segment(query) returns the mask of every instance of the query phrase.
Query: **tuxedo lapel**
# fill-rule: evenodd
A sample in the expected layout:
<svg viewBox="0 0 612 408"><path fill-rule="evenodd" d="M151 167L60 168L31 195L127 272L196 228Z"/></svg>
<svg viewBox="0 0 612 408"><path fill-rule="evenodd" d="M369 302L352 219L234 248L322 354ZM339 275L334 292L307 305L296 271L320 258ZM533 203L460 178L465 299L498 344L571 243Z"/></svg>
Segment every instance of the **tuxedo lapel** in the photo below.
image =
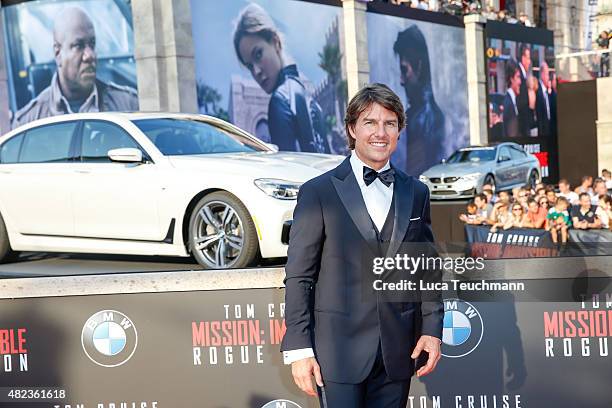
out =
<svg viewBox="0 0 612 408"><path fill-rule="evenodd" d="M334 175L331 180L340 199L355 225L366 242L375 253L378 251L376 236L371 219L368 212L360 189L350 163L349 158L346 158L336 170Z"/></svg>
<svg viewBox="0 0 612 408"><path fill-rule="evenodd" d="M407 229L409 225L412 212L414 193L414 189L412 179L397 170L395 179L394 188L395 213L392 237L387 250L386 257L393 257L397 252L406 234Z"/></svg>

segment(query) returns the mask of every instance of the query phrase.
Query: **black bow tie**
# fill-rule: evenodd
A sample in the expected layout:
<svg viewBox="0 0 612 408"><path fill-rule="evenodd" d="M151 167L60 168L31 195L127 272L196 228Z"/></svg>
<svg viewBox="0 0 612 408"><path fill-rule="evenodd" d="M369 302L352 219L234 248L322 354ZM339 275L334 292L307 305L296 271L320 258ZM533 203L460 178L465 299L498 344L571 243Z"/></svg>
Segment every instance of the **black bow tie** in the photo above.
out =
<svg viewBox="0 0 612 408"><path fill-rule="evenodd" d="M363 178L367 187L372 183L378 178L385 186L389 187L395 180L395 173L394 169L390 168L384 171L378 172L371 168L364 166L363 169Z"/></svg>

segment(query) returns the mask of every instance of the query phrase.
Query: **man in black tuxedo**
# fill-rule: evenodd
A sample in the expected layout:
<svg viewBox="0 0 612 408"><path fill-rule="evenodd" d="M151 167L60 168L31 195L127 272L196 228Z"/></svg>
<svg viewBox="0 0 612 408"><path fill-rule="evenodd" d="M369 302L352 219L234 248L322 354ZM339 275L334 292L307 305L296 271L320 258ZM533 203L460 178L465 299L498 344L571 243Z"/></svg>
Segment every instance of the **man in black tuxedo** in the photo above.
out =
<svg viewBox="0 0 612 408"><path fill-rule="evenodd" d="M415 371L415 360L422 354L428 353L427 363L416 371L417 376L427 375L434 369L440 357L443 313L443 305L439 299L420 302L397 302L383 301L383 295L376 294L369 298L363 295L366 265L362 263L364 250L375 255L394 256L402 243L413 242L433 243L430 221L429 190L424 184L390 165L391 155L396 148L399 134L405 123L404 109L398 96L385 85L371 84L361 89L348 104L345 122L351 155L334 169L305 183L300 190L290 235L285 283L286 289L286 332L281 346L286 364L291 364L293 377L298 387L311 396L317 396L311 380L314 375L321 406L333 408L406 408L410 379Z"/></svg>
<svg viewBox="0 0 612 408"><path fill-rule="evenodd" d="M534 121L534 111L529 107L528 84L527 79L531 74L531 55L530 44L522 43L519 48L519 65L521 81L519 94L517 100L519 131L521 137L526 137L530 135L530 131Z"/></svg>
<svg viewBox="0 0 612 408"><path fill-rule="evenodd" d="M540 65L540 74L539 85L536 97L536 113L538 129L538 136L551 136L552 104L550 90L551 92L551 83L549 73L549 68L547 62L542 62Z"/></svg>
<svg viewBox="0 0 612 408"><path fill-rule="evenodd" d="M503 111L503 118L504 136L507 138L515 138L520 136L519 119L518 101L522 91L522 82L518 64L513 60L509 60L506 65L506 80L507 90L504 98Z"/></svg>

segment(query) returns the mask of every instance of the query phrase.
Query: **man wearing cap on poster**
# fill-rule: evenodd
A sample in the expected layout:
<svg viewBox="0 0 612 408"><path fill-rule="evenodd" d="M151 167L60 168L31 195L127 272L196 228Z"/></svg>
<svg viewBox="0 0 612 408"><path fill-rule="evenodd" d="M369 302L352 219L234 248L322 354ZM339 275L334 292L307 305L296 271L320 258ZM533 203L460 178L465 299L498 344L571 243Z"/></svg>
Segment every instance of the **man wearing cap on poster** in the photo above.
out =
<svg viewBox="0 0 612 408"><path fill-rule="evenodd" d="M443 304L437 296L426 301L400 302L383 300L385 295L379 292L369 298L362 290L367 287L369 274L362 254L370 253L392 258L401 251L400 244L411 243L433 244L430 215L429 190L424 184L390 165L391 154L395 151L400 132L405 122L404 110L399 97L385 85L374 84L363 87L348 104L345 122L351 154L336 168L303 184L300 188L290 235L285 283L285 312L286 330L281 347L286 364L291 364L295 384L308 395L317 396L312 381L315 377L321 407L340 408L406 408L411 375L423 376L433 371L440 358L443 314ZM425 355L427 361L421 368L415 361Z"/></svg>
<svg viewBox="0 0 612 408"><path fill-rule="evenodd" d="M95 51L96 39L94 27L90 17L79 7L68 7L58 14L54 23L53 36L53 45L57 72L52 76L51 84L25 106L16 113L13 120L12 127L14 128L37 119L68 113L106 111L138 111L138 101L136 91L131 88L101 81L96 78L97 55Z"/></svg>

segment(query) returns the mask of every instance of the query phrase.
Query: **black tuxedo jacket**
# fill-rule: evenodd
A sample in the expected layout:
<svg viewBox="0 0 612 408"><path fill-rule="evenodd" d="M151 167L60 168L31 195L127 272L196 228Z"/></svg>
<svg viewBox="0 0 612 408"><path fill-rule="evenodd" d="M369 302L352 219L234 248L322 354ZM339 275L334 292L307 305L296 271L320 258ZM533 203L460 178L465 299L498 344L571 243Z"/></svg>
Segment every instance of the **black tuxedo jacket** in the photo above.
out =
<svg viewBox="0 0 612 408"><path fill-rule="evenodd" d="M547 92L546 89L543 89L540 83L540 87L537 92L536 101L536 113L538 129L538 136L550 136L551 132L551 119L548 118L546 106L546 101L543 92ZM548 95L549 105L550 114L552 119L552 103L550 94Z"/></svg>
<svg viewBox="0 0 612 408"><path fill-rule="evenodd" d="M419 335L424 334L442 338L443 305L441 301L415 302L384 302L378 296L366 299L362 295L364 272L362 250L376 253L377 236L348 158L338 167L304 184L300 190L290 235L285 283L286 289L286 332L281 345L281 351L313 347L324 381L355 384L363 381L371 371L380 342L386 372L392 380L408 380L414 372L414 363L410 356ZM402 242L433 242L430 220L429 189L422 183L396 169L394 188L394 216L392 236L385 256L394 256Z"/></svg>
<svg viewBox="0 0 612 408"><path fill-rule="evenodd" d="M512 138L521 136L519 128L519 119L515 111L513 102L511 97L508 92L505 94L503 106L504 107L503 114L503 120L504 136Z"/></svg>

